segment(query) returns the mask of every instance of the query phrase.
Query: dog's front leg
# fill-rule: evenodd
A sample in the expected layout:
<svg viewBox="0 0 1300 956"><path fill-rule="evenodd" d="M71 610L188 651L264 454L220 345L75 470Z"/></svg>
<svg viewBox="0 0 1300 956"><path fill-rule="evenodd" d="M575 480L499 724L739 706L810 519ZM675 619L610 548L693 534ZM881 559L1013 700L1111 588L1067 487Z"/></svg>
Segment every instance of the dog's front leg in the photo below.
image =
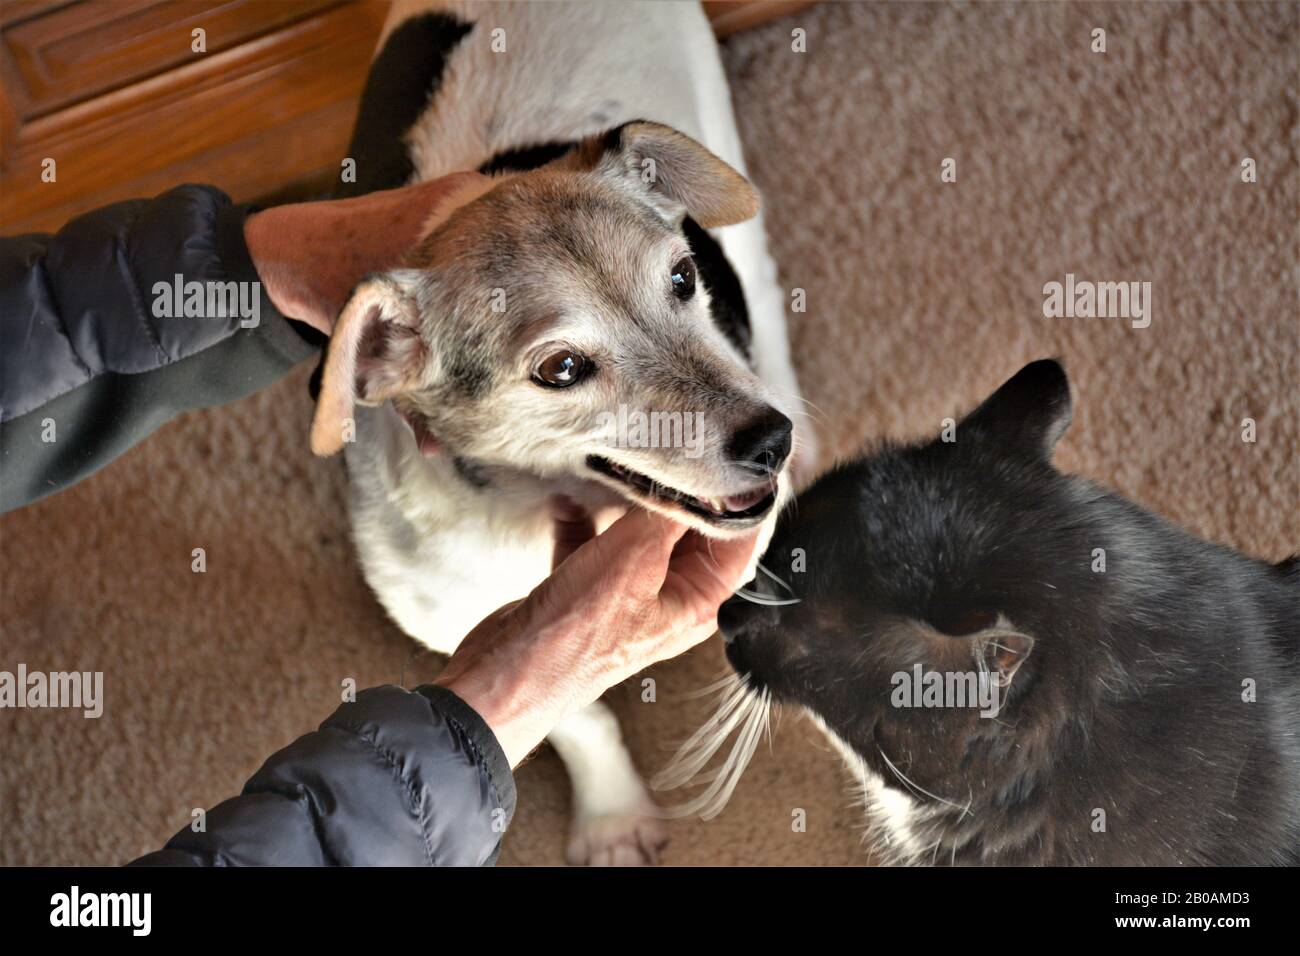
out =
<svg viewBox="0 0 1300 956"><path fill-rule="evenodd" d="M616 717L606 705L598 701L562 721L547 738L562 758L572 782L574 813L565 857L573 865L640 865L658 862L658 854L667 841L666 830L623 742Z"/></svg>

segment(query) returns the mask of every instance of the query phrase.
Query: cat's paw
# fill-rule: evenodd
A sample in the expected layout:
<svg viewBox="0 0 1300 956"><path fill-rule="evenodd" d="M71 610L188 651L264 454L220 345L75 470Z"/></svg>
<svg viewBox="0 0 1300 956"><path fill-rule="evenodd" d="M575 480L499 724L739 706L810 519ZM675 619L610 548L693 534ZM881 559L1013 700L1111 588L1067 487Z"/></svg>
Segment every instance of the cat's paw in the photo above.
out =
<svg viewBox="0 0 1300 956"><path fill-rule="evenodd" d="M574 820L565 858L571 865L614 866L630 866L655 865L659 863L659 854L668 841L666 828L663 821L656 816L653 806L647 806L642 809L615 814L597 815Z"/></svg>

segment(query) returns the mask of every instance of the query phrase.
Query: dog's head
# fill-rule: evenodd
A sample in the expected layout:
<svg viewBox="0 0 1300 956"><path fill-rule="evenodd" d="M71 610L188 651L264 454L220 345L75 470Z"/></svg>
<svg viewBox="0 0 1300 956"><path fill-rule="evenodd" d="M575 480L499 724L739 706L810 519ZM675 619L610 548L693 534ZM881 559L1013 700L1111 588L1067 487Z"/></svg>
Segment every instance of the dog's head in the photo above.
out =
<svg viewBox="0 0 1300 956"><path fill-rule="evenodd" d="M411 427L413 443L427 454L451 454L476 464L517 469L548 479L581 478L603 484L628 499L714 534L745 531L771 514L794 435L780 402L712 321L708 291L699 279L681 224L687 215L705 228L745 221L759 209L756 194L745 178L689 137L658 124L637 121L594 138L538 170L474 183L452 200L404 267L361 284L339 318L329 349L311 441L318 455L341 449L356 406L390 402Z"/></svg>

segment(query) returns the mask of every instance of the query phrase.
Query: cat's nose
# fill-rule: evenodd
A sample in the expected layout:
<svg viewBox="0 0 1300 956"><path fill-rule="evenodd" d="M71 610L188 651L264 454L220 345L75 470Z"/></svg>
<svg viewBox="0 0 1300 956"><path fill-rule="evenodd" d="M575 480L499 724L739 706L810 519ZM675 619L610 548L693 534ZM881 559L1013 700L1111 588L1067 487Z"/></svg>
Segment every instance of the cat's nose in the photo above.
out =
<svg viewBox="0 0 1300 956"><path fill-rule="evenodd" d="M735 432L727 446L727 453L731 460L742 467L768 474L777 472L791 452L793 426L789 417L769 405L763 412Z"/></svg>
<svg viewBox="0 0 1300 956"><path fill-rule="evenodd" d="M719 608L718 615L719 630L728 645L737 641L758 624L765 613L773 610L763 605L757 604L738 595L734 595ZM753 592L755 582L750 581L743 590Z"/></svg>

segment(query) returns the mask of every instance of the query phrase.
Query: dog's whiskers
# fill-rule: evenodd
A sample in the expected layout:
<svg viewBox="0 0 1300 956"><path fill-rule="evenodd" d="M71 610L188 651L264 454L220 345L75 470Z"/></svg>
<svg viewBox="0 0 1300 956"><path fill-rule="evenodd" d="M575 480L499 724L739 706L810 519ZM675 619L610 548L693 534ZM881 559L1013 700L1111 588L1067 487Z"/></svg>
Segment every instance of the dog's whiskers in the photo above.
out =
<svg viewBox="0 0 1300 956"><path fill-rule="evenodd" d="M770 484L775 485L780 473L769 465L755 462L735 459L728 459L728 464L738 469L767 480Z"/></svg>
<svg viewBox="0 0 1300 956"><path fill-rule="evenodd" d="M813 402L803 396L769 382L769 386L781 396L787 399L803 404L816 413L815 419L823 425L829 425L830 419L826 412ZM798 417L811 420L815 417L806 410L800 409L792 409L789 414L793 417Z"/></svg>

